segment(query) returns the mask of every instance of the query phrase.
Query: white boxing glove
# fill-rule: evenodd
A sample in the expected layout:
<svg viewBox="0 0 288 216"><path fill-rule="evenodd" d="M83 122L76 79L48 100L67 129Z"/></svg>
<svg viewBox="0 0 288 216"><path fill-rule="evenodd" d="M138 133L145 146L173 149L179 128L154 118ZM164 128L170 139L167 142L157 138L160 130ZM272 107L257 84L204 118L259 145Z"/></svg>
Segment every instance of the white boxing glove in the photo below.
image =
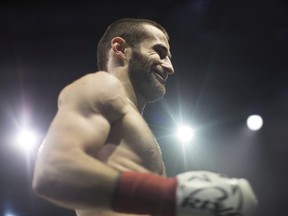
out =
<svg viewBox="0 0 288 216"><path fill-rule="evenodd" d="M256 197L248 181L244 179L230 178L218 173L215 173L207 171L194 171L180 174L176 176L177 180L176 199L176 215L179 216L252 216L256 209L257 203Z"/></svg>

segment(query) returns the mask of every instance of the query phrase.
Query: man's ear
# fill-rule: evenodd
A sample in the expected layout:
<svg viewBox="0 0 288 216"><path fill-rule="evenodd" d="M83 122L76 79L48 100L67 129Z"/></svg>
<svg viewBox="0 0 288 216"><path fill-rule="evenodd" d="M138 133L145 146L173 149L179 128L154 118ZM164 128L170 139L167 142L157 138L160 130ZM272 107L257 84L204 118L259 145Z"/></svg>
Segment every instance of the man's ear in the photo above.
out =
<svg viewBox="0 0 288 216"><path fill-rule="evenodd" d="M125 52L126 44L124 39L120 37L114 37L111 41L111 47L114 55L123 60L123 59L127 58L125 56Z"/></svg>

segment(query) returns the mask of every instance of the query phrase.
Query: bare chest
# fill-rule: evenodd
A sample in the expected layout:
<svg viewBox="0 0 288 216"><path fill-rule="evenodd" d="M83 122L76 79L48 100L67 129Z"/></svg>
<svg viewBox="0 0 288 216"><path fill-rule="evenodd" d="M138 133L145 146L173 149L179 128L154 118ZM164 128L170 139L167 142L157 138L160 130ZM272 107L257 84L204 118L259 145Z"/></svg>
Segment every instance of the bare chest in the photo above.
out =
<svg viewBox="0 0 288 216"><path fill-rule="evenodd" d="M122 119L112 125L109 137L106 144L101 148L97 155L98 159L99 159L118 170L123 171L129 170L132 171L151 171L159 174L163 174L164 170L162 157L160 149L155 137L142 117L139 113L135 112L131 112L123 117Z"/></svg>

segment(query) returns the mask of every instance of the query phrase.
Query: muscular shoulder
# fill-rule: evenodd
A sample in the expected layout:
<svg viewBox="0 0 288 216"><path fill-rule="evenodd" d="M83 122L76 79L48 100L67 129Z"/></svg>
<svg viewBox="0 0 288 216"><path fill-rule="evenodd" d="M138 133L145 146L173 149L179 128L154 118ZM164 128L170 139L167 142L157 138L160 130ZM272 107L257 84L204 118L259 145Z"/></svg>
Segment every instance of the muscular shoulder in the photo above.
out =
<svg viewBox="0 0 288 216"><path fill-rule="evenodd" d="M61 92L58 99L58 105L59 109L73 109L78 111L86 115L93 113L99 113L106 116L107 118L112 120L118 116L123 114L126 103L127 105L125 91L120 81L115 77L111 75L106 72L98 72L94 73L88 74L75 81L64 88Z"/></svg>

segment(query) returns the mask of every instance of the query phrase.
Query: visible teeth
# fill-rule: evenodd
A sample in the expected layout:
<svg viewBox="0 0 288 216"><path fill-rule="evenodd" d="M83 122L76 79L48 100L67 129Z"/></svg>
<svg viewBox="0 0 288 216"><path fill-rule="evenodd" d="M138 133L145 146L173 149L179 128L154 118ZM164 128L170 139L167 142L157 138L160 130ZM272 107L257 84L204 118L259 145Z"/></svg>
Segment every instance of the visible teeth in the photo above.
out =
<svg viewBox="0 0 288 216"><path fill-rule="evenodd" d="M158 81L164 85L165 85L165 79L158 73L154 72L155 75Z"/></svg>
<svg viewBox="0 0 288 216"><path fill-rule="evenodd" d="M155 73L156 75L160 77L164 80L165 79L161 76L162 75L156 72Z"/></svg>
<svg viewBox="0 0 288 216"><path fill-rule="evenodd" d="M162 74L156 71L153 72L160 76L164 81L165 79L162 75Z"/></svg>

